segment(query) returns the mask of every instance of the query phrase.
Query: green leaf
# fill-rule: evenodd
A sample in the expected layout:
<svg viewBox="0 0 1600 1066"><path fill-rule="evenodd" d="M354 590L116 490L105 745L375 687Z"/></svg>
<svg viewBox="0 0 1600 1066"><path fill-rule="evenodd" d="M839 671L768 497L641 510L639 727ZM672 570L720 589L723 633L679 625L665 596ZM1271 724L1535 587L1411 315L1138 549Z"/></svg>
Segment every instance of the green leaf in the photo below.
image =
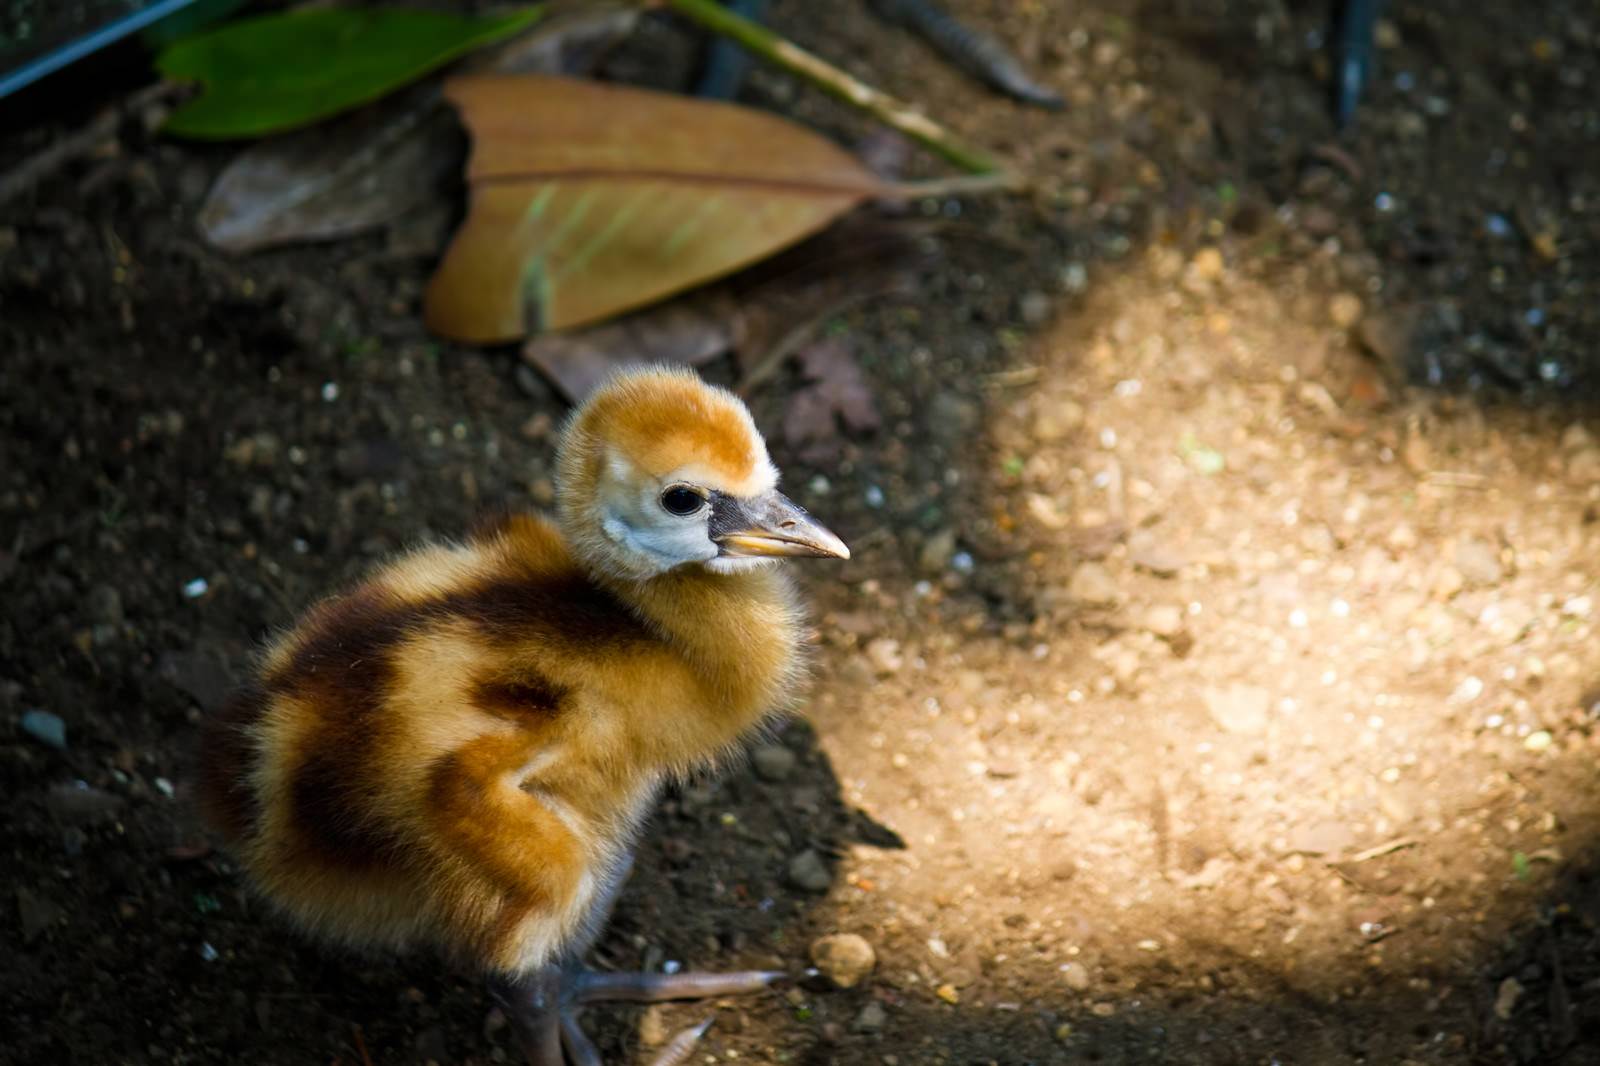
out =
<svg viewBox="0 0 1600 1066"><path fill-rule="evenodd" d="M1512 861L1513 873L1518 880L1525 881L1530 878L1530 863L1528 857L1519 850L1512 853Z"/></svg>
<svg viewBox="0 0 1600 1066"><path fill-rule="evenodd" d="M244 20L176 43L159 55L156 68L169 78L201 81L206 91L176 110L166 122L166 132L195 138L222 139L254 137L301 127L380 97L467 52L502 39L528 27L544 13L542 4L496 16L466 17L420 10L337 8L301 9Z"/></svg>

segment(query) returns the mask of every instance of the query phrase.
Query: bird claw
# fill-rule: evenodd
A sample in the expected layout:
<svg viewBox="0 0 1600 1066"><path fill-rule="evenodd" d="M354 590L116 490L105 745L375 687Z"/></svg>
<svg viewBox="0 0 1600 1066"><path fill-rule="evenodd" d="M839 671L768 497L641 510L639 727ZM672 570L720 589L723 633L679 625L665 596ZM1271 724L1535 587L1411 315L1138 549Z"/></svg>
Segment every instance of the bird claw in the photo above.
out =
<svg viewBox="0 0 1600 1066"><path fill-rule="evenodd" d="M610 1001L643 1003L714 998L751 993L767 988L789 976L779 971L746 971L721 974L695 972L672 974L600 972L584 969L562 972L548 971L515 981L495 984L495 996L513 1023L530 1066L603 1066L599 1051L578 1024L578 1009L585 1004ZM649 1066L681 1066L714 1020L710 1018L677 1033Z"/></svg>
<svg viewBox="0 0 1600 1066"><path fill-rule="evenodd" d="M687 1061L695 1046L714 1022L714 1017L708 1017L701 1022L678 1032L655 1059L648 1066L680 1066Z"/></svg>

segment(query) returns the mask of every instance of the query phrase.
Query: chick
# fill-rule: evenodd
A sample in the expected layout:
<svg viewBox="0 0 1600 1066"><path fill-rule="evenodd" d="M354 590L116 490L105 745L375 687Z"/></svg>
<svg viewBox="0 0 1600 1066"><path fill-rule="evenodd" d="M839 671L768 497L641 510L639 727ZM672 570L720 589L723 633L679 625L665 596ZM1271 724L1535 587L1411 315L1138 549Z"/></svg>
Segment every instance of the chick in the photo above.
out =
<svg viewBox="0 0 1600 1066"><path fill-rule="evenodd" d="M204 807L257 889L295 924L316 937L357 948L430 948L485 973L516 1027L532 1066L598 1065L598 1054L574 1020L577 1005L606 998L642 1001L719 996L762 988L781 975L772 973L639 975L589 973L581 965L628 874L636 835L664 781L714 762L781 704L798 677L802 611L791 583L774 563L787 556L850 557L846 544L776 490L777 473L744 404L686 372L650 368L614 377L572 415L559 442L557 521L515 516L476 532L463 545L427 547L384 566L358 587L319 604L263 654L254 678L203 731L199 788ZM657 1063L680 1061L703 1026L680 1035Z"/></svg>

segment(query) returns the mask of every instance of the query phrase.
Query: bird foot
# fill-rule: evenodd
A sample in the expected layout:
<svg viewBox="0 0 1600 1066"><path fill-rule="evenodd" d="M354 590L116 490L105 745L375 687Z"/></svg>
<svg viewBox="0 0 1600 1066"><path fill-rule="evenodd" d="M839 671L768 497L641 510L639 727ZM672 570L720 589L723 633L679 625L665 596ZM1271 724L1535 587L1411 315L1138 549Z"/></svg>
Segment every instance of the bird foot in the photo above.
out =
<svg viewBox="0 0 1600 1066"><path fill-rule="evenodd" d="M598 1051L577 1022L579 1009L586 1004L613 1001L645 1003L702 999L750 993L765 989L788 975L772 971L670 974L602 972L583 970L547 971L515 979L499 979L490 988L513 1024L530 1066L603 1066ZM709 1018L677 1033L648 1066L681 1066L713 1021Z"/></svg>

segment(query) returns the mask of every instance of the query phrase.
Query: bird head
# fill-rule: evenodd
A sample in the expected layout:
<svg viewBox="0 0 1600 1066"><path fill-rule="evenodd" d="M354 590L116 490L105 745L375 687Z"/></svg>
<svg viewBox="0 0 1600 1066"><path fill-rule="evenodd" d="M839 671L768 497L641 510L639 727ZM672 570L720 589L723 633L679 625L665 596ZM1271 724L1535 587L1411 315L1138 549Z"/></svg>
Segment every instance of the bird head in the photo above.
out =
<svg viewBox="0 0 1600 1066"><path fill-rule="evenodd" d="M601 386L571 415L559 445L557 503L561 524L579 556L597 571L620 578L645 579L691 564L727 574L797 556L849 558L847 545L776 489L778 474L744 403L730 392L704 383L691 371L659 367L618 373Z"/></svg>

